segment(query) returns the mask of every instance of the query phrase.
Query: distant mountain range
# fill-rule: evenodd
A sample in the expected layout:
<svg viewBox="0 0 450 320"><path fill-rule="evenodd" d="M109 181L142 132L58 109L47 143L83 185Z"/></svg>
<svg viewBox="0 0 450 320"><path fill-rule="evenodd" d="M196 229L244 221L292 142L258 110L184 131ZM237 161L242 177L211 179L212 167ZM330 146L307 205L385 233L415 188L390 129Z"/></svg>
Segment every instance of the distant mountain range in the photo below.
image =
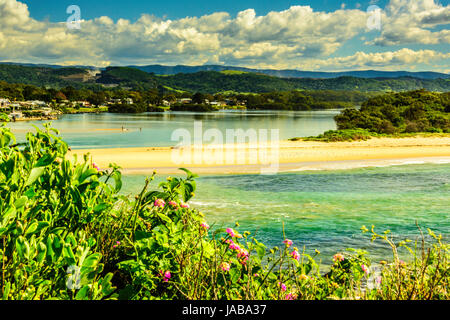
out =
<svg viewBox="0 0 450 320"><path fill-rule="evenodd" d="M153 65L139 66L131 65L126 67L138 69L149 73L153 73L157 75L170 75L195 73L205 71L214 71L218 72L225 71L236 71L254 73L258 73L283 78L303 78L326 79L336 78L346 76L360 78L390 78L411 77L421 79L446 79L450 78L450 74L427 71L420 72L398 71L387 71L365 70L353 71L331 72L305 71L290 69L281 70L267 69L255 69L240 67L217 65L191 66L179 65L175 66ZM32 67L54 68L55 69L67 68L67 66L43 64L20 63L0 62L2 64L18 65ZM79 66L70 66L74 68L81 68L93 70L104 70L107 68L100 68L89 66L77 65Z"/></svg>
<svg viewBox="0 0 450 320"><path fill-rule="evenodd" d="M96 90L120 87L125 89L142 90L154 89L172 91L183 91L209 93L231 92L238 93L256 93L276 91L307 90L338 90L368 92L405 91L414 90L423 88L432 91L446 92L450 91L450 75L429 72L414 73L404 72L358 71L337 73L311 72L307 73L310 77L302 77L288 76L288 72L297 73L303 72L292 70L280 70L278 75L265 74L261 70L247 71L251 69L216 66L190 67L185 66L169 67L160 66L130 67L109 67L102 69L82 66L76 67L67 67L52 65L14 64L0 63L0 81L5 81L9 83L18 83L56 88L71 86L78 89L82 88Z"/></svg>
<svg viewBox="0 0 450 320"><path fill-rule="evenodd" d="M336 78L346 76L361 78L388 78L411 77L422 79L436 79L440 78L445 79L450 78L449 74L433 72L419 72L397 71L377 71L373 70L357 71L331 72L300 71L298 70L283 70L261 69L254 69L239 67L216 65L194 66L188 66L180 65L174 66L152 65L146 66L129 66L149 73L153 73L159 75L173 75L181 73L195 73L203 71L214 71L219 72L228 70L263 74L283 78L306 78L325 79Z"/></svg>

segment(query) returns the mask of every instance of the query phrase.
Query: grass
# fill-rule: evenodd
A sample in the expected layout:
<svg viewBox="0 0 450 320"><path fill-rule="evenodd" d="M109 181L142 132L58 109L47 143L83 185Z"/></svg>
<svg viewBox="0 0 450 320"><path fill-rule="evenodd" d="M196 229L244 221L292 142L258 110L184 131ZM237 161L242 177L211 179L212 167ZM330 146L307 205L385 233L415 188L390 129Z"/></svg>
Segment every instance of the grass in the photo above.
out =
<svg viewBox="0 0 450 320"><path fill-rule="evenodd" d="M84 107L76 108L68 107L70 108L66 108L66 113L91 113L104 112L108 112L108 107L102 107L96 108L98 107L92 108L86 108Z"/></svg>

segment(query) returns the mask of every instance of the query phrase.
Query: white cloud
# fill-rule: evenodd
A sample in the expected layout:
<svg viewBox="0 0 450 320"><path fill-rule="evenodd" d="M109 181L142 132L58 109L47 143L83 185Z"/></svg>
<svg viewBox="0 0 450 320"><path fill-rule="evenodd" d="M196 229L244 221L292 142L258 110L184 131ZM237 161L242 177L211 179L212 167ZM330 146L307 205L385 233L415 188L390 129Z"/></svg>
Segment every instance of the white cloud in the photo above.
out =
<svg viewBox="0 0 450 320"><path fill-rule="evenodd" d="M347 57L331 57L351 39L361 39L367 30L366 23L368 15L363 9L340 9L333 12L314 11L310 6L293 6L286 10L270 12L259 17L252 8L240 12L234 17L225 12L218 12L200 17L190 17L174 20L143 14L135 23L123 18L115 21L106 16L81 21L81 30L69 30L65 22L57 23L36 20L30 17L27 6L16 0L0 0L0 61L66 63L103 66L107 65L146 64L179 64L196 65L210 63L272 68L351 68L361 66L394 66L397 62L409 61L419 63L443 58L438 52L429 50L413 51L408 49L380 53L370 53L358 52ZM438 31L431 29L448 18L448 8L436 4L431 0L392 0L383 17L383 32L371 43L378 45L400 44L410 42L429 44L448 43L450 31L446 29ZM405 18L415 23L404 26ZM390 22L392 27L388 26L386 21Z"/></svg>
<svg viewBox="0 0 450 320"><path fill-rule="evenodd" d="M382 34L371 43L374 44L384 46L412 44L412 43L427 44L446 44L450 43L450 31L447 29L434 29L439 26L444 26L450 24L450 5L444 6L432 0L391 0L386 9L383 15L382 22Z"/></svg>
<svg viewBox="0 0 450 320"><path fill-rule="evenodd" d="M357 69L361 70L366 69L376 69L380 70L384 69L389 70L402 70L420 64L433 64L437 61L445 61L449 62L450 58L450 53L443 53L432 50L419 50L415 51L410 49L405 48L396 51L392 51L373 53L358 52L353 55L344 57L339 57L320 60L311 60L308 64L313 68L310 70L325 68L332 70L338 70Z"/></svg>

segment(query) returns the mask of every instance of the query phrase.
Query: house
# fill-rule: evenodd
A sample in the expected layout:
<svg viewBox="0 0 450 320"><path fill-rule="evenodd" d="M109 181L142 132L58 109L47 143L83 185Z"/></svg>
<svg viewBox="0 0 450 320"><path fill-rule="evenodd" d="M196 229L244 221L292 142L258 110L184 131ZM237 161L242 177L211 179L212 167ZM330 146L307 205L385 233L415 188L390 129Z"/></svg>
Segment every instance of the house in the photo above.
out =
<svg viewBox="0 0 450 320"><path fill-rule="evenodd" d="M123 99L122 101L124 104L128 104L130 105L134 103L133 99L131 98L125 98L127 99Z"/></svg>
<svg viewBox="0 0 450 320"><path fill-rule="evenodd" d="M51 115L53 110L51 108L45 107L46 108L42 108L42 112L45 116L49 116Z"/></svg>
<svg viewBox="0 0 450 320"><path fill-rule="evenodd" d="M117 104L121 104L122 102L122 100L120 99L111 99L106 103L109 105Z"/></svg>
<svg viewBox="0 0 450 320"><path fill-rule="evenodd" d="M188 98L181 98L183 99L178 99L177 102L183 104L188 104L192 103L192 99Z"/></svg>
<svg viewBox="0 0 450 320"><path fill-rule="evenodd" d="M222 101L214 101L210 102L210 105L215 106L225 106L227 105L226 102Z"/></svg>
<svg viewBox="0 0 450 320"><path fill-rule="evenodd" d="M0 98L0 107L8 107L9 109L9 106L11 103L9 99Z"/></svg>
<svg viewBox="0 0 450 320"><path fill-rule="evenodd" d="M46 107L47 105L47 103L43 101L35 100L33 101L31 101L32 106L35 107Z"/></svg>
<svg viewBox="0 0 450 320"><path fill-rule="evenodd" d="M78 105L82 107L89 107L90 105L91 104L87 101L77 101L76 100L75 105Z"/></svg>
<svg viewBox="0 0 450 320"><path fill-rule="evenodd" d="M16 119L20 119L24 118L23 113L20 111L16 111L12 112L8 115L11 120L12 118L14 122Z"/></svg>

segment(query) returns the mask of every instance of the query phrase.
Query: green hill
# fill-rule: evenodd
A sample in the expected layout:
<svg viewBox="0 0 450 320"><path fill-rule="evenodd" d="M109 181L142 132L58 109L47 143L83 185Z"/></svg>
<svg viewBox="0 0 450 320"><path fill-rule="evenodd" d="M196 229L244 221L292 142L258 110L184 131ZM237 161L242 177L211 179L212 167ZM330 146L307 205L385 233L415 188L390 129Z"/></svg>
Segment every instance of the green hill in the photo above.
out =
<svg viewBox="0 0 450 320"><path fill-rule="evenodd" d="M450 79L422 79L409 77L393 78L362 78L346 76L328 79L298 78L283 78L256 73L228 70L220 72L212 71L204 71L193 73L180 73L175 75L159 76L135 68L123 67L109 67L101 71L100 75L96 77L89 76L89 69L80 67L67 67L58 68L14 65L10 64L0 64L0 81L5 81L9 83L18 83L49 87L59 89L63 87L72 86L79 89L89 88L98 90L105 86L126 88L143 91L161 87L172 88L179 91L199 92L213 94L223 92L250 93L259 93L279 91L306 90L337 90L369 92L397 92L424 89L431 91L445 92L450 91Z"/></svg>
<svg viewBox="0 0 450 320"><path fill-rule="evenodd" d="M109 67L102 71L101 75L99 79L97 79L97 83L104 84L116 84L122 87L129 87L136 90L145 90L157 87L157 82L155 76L153 75L137 69L125 67Z"/></svg>
<svg viewBox="0 0 450 320"><path fill-rule="evenodd" d="M450 79L439 79L431 80L406 77L394 79L368 79L352 77L347 76L331 79L291 78L282 78L252 73L230 73L207 71L194 73L159 77L159 81L170 87L193 92L214 93L227 91L242 92L251 92L258 93L274 91L287 91L299 89L304 90L343 90L371 92L400 91L408 91L424 88L431 91L447 92L450 88Z"/></svg>

